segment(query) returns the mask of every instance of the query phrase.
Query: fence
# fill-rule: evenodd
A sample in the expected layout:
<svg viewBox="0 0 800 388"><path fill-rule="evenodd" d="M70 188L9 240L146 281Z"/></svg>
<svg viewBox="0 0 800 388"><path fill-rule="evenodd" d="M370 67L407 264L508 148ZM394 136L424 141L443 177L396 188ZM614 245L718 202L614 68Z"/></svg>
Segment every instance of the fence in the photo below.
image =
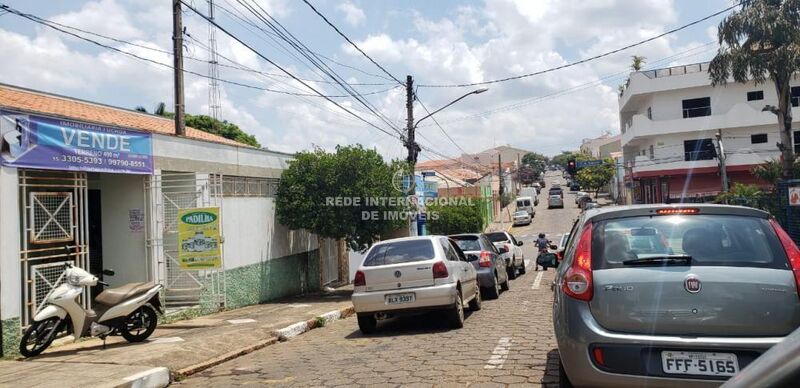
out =
<svg viewBox="0 0 800 388"><path fill-rule="evenodd" d="M791 188L800 188L800 179L779 181L774 191L771 193L757 197L737 198L730 198L728 203L732 205L746 206L761 209L770 213L787 232L797 244L800 244L800 206L791 206L789 193Z"/></svg>

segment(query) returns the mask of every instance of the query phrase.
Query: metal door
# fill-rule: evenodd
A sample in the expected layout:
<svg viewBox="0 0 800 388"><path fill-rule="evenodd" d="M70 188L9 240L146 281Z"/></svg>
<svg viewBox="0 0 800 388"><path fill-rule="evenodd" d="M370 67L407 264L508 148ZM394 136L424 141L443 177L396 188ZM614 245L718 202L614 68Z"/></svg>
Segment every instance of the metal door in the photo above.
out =
<svg viewBox="0 0 800 388"><path fill-rule="evenodd" d="M334 282L338 280L338 252L336 240L324 238L319 238L320 265L322 277L322 285L326 285Z"/></svg>
<svg viewBox="0 0 800 388"><path fill-rule="evenodd" d="M68 262L88 270L89 238L87 231L87 175L83 172L46 171L18 169L21 207L20 211L21 229L21 249L20 254L22 278L22 325L27 326L40 308L44 299L63 279L64 264ZM87 287L80 302L87 309L91 298L90 291Z"/></svg>
<svg viewBox="0 0 800 388"><path fill-rule="evenodd" d="M222 207L222 176L214 174L170 172L161 172L148 177L145 181L145 194L150 222L148 222L147 239L149 262L153 263L157 279L164 287L165 306L169 310L197 307L217 309L225 306L224 259L222 268L207 270L193 270L181 268L177 259L178 251L178 212L182 209L204 207Z"/></svg>

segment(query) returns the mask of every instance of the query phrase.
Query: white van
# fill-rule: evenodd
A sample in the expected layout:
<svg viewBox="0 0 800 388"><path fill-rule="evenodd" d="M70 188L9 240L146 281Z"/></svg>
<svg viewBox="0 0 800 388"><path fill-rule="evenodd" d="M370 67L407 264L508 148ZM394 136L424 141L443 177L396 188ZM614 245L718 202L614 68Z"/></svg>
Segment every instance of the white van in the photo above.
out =
<svg viewBox="0 0 800 388"><path fill-rule="evenodd" d="M533 217L535 213L534 201L532 197L529 196L525 197L520 197L516 198L516 205L517 211L526 211Z"/></svg>
<svg viewBox="0 0 800 388"><path fill-rule="evenodd" d="M538 206L539 201L538 196L539 193L537 189L533 187L522 187L519 192L518 197L529 197L533 198L533 207Z"/></svg>

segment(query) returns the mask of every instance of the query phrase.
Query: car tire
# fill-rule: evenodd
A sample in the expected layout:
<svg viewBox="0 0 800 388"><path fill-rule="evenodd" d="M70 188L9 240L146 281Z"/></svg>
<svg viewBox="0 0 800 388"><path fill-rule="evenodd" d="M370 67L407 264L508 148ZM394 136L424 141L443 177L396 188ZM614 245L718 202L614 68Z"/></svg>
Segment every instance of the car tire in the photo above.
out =
<svg viewBox="0 0 800 388"><path fill-rule="evenodd" d="M477 288L475 297L469 302L469 307L472 312L481 310L482 306L482 302L480 288Z"/></svg>
<svg viewBox="0 0 800 388"><path fill-rule="evenodd" d="M486 292L487 299L498 299L499 297L500 291L499 282L497 278L498 277L495 277L495 281L491 287L486 288L485 292Z"/></svg>
<svg viewBox="0 0 800 388"><path fill-rule="evenodd" d="M463 298L460 289L457 289L456 300L455 305L448 312L448 316L449 326L453 329L459 329L463 327L464 323L464 313Z"/></svg>
<svg viewBox="0 0 800 388"><path fill-rule="evenodd" d="M562 362L559 357L559 387L562 388L573 388L573 386L569 380L569 379L563 366Z"/></svg>
<svg viewBox="0 0 800 388"><path fill-rule="evenodd" d="M501 289L503 292L508 291L510 287L509 283L509 279L508 276L504 282L500 284Z"/></svg>
<svg viewBox="0 0 800 388"><path fill-rule="evenodd" d="M519 274L521 274L521 275L526 273L526 269L525 265L524 258L523 259L522 264L519 269Z"/></svg>
<svg viewBox="0 0 800 388"><path fill-rule="evenodd" d="M377 327L377 321L374 314L368 314L359 313L357 316L358 325L360 330L363 334L371 334L375 332Z"/></svg>
<svg viewBox="0 0 800 388"><path fill-rule="evenodd" d="M517 268L515 264L516 258L512 256L511 265L507 268L507 272L508 278L509 278L513 280L516 279L517 275Z"/></svg>

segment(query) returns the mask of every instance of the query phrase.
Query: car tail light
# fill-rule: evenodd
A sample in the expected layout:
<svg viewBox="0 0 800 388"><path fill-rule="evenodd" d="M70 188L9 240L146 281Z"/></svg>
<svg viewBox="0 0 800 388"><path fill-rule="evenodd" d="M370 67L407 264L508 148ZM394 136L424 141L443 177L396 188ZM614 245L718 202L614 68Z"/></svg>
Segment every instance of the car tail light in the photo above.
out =
<svg viewBox="0 0 800 388"><path fill-rule="evenodd" d="M491 257L491 253L487 251L481 251L479 259L479 266L482 267L490 267L492 266Z"/></svg>
<svg viewBox="0 0 800 388"><path fill-rule="evenodd" d="M592 224L588 223L584 228L581 233L574 255L574 260L565 275L562 285L562 290L569 296L573 298L586 301L590 301L593 296L592 271L591 266Z"/></svg>
<svg viewBox="0 0 800 388"><path fill-rule="evenodd" d="M355 273L354 282L353 281L354 286L364 286L366 285L365 276L364 272L359 270Z"/></svg>
<svg viewBox="0 0 800 388"><path fill-rule="evenodd" d="M662 209L658 209L655 214L662 215L672 215L695 214L699 214L699 208L666 208Z"/></svg>
<svg viewBox="0 0 800 388"><path fill-rule="evenodd" d="M788 234L778 223L775 219L771 219L770 222L780 241L786 254L794 275L798 295L800 296L800 250Z"/></svg>
<svg viewBox="0 0 800 388"><path fill-rule="evenodd" d="M433 275L434 279L445 278L447 278L449 275L447 268L445 264L445 263L440 261L440 262L435 263L433 266Z"/></svg>
<svg viewBox="0 0 800 388"><path fill-rule="evenodd" d="M601 366L605 366L604 358L603 353L601 348L597 347L595 347L592 352L596 363Z"/></svg>

